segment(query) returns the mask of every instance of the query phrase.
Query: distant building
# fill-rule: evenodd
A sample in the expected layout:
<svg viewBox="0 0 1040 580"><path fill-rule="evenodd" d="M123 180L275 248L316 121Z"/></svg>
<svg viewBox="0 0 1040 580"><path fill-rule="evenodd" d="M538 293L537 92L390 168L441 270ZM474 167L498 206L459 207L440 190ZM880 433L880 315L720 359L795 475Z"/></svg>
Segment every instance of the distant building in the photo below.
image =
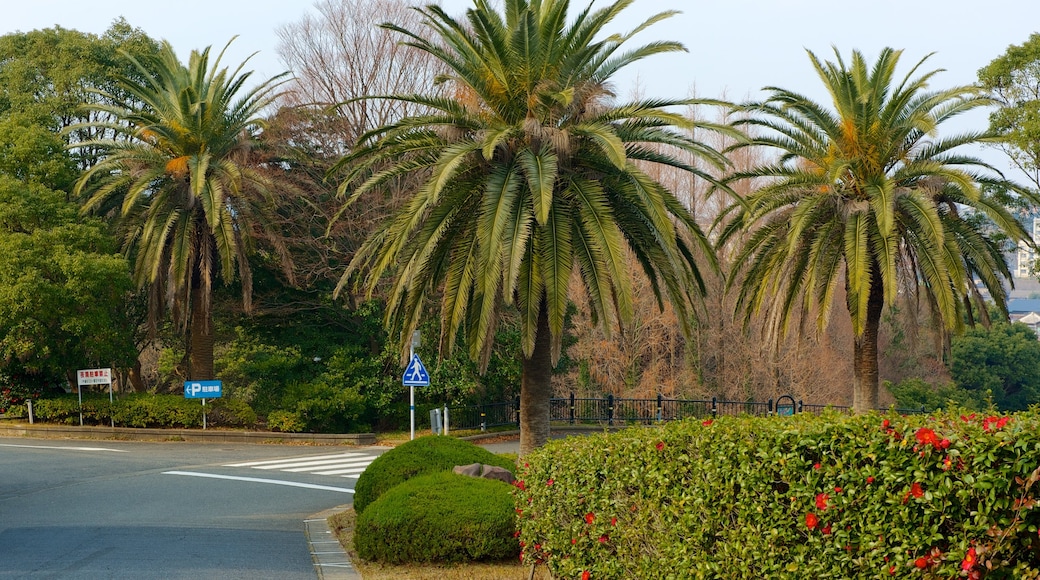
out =
<svg viewBox="0 0 1040 580"><path fill-rule="evenodd" d="M1037 255L1036 251L1028 246L1023 240L1018 243L1017 260L1017 266L1013 273L1015 278L1033 278L1033 266L1037 259ZM1035 244L1040 244L1040 218L1033 218L1032 233L1032 239Z"/></svg>

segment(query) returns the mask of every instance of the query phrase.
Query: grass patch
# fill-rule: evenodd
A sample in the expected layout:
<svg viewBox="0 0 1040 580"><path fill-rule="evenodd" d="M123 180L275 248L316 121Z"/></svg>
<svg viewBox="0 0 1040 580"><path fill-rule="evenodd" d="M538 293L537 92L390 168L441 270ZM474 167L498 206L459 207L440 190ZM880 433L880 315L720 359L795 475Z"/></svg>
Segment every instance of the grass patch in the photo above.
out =
<svg viewBox="0 0 1040 580"><path fill-rule="evenodd" d="M356 515L352 507L329 518L329 525L336 535L353 565L365 580L506 580L510 579L530 580L531 567L522 565L518 562L460 564L456 565L422 564L391 565L368 562L360 559L353 547ZM534 580L550 580L550 576L546 567L540 566L535 572Z"/></svg>

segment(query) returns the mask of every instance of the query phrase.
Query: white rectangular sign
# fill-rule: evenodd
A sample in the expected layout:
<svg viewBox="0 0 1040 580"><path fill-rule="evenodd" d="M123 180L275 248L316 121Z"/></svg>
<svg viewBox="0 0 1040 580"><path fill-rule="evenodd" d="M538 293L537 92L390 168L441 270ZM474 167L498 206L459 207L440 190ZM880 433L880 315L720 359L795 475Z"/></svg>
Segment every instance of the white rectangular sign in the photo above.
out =
<svg viewBox="0 0 1040 580"><path fill-rule="evenodd" d="M83 369L77 371L78 381L79 386L102 384L111 385L111 368L105 368L103 369Z"/></svg>

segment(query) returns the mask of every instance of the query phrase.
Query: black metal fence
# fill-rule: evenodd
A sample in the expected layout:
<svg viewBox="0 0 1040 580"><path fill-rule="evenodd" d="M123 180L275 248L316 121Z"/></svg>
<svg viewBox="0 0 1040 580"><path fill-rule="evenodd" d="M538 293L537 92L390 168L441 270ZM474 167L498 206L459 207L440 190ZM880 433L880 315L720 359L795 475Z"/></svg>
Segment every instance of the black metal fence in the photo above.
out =
<svg viewBox="0 0 1040 580"><path fill-rule="evenodd" d="M608 426L645 425L666 421L694 418L710 418L719 416L754 415L792 415L798 413L819 414L826 409L847 412L852 409L847 406L808 404L787 395L765 401L726 401L715 398L698 400L667 399L660 395L653 399L618 398L611 395L601 398L578 398L572 392L568 398L554 398L550 400L550 420L556 423L579 424L604 424ZM479 430L519 424L519 397L512 401L482 405L449 407L450 428L454 430ZM895 409L902 414L923 413L924 408L914 409Z"/></svg>

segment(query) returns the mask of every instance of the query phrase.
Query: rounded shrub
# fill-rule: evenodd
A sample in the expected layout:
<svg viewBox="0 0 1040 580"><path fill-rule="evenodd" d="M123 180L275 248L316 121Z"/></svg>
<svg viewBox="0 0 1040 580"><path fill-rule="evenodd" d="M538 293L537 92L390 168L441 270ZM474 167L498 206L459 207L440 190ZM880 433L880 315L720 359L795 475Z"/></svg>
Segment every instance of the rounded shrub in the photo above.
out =
<svg viewBox="0 0 1040 580"><path fill-rule="evenodd" d="M512 461L497 455L469 442L449 437L431 435L415 439L399 446L383 454L370 464L361 475L355 487L354 508L358 514L363 513L370 504L391 488L411 478L430 473L452 470L454 466L478 463L498 466L515 472L515 466Z"/></svg>
<svg viewBox="0 0 1040 580"><path fill-rule="evenodd" d="M495 561L518 557L519 547L514 535L516 521L511 487L503 482L459 475L449 472L439 472L413 478L387 491L358 516L354 537L355 548L361 558L392 564L430 562Z"/></svg>

